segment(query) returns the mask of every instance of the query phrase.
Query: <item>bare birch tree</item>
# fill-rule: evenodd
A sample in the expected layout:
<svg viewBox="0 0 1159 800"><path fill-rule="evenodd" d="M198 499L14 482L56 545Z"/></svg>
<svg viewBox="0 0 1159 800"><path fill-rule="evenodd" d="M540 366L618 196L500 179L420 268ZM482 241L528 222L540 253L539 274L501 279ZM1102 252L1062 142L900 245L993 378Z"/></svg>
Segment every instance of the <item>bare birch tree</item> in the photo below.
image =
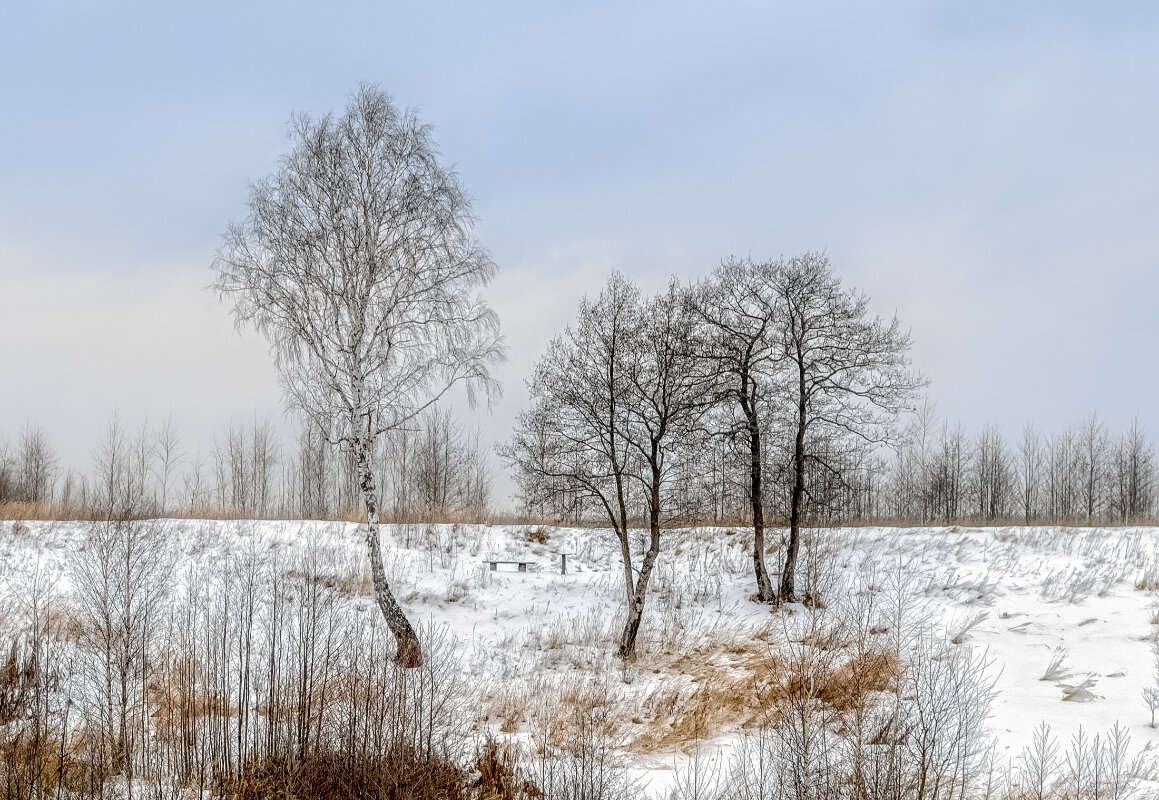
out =
<svg viewBox="0 0 1159 800"><path fill-rule="evenodd" d="M372 458L377 437L412 420L457 384L465 385L470 401L481 388L490 397L499 389L489 370L504 357L497 317L477 292L493 278L496 266L475 238L472 205L455 172L441 163L430 130L413 111L399 111L384 91L363 85L341 116L296 116L292 122L293 148L273 175L252 185L247 220L229 228L214 263L218 293L231 303L238 325L251 325L269 338L289 405L303 413L333 443L355 458L367 521L366 536L376 600L397 643L396 662L412 668L422 662L418 638L386 582L379 536L379 500Z"/></svg>

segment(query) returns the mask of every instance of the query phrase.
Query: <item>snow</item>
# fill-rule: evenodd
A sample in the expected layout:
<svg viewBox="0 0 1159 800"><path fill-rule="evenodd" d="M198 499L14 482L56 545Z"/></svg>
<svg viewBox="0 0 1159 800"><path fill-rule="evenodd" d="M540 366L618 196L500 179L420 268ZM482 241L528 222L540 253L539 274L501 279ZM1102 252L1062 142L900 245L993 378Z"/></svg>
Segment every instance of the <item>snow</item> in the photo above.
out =
<svg viewBox="0 0 1159 800"><path fill-rule="evenodd" d="M603 691L615 696L625 754L652 796L661 796L696 745L705 753L728 753L745 719L715 725L701 741L677 743L663 738L665 710L703 687L755 673L777 635L787 635L814 612L800 605L780 611L752 602L751 533L740 527L667 531L642 627L637 664L624 666L613 656L624 592L618 545L610 530L499 525L385 525L384 561L391 584L412 621L444 630L453 638L463 673L477 689L478 723L503 736L527 740L535 713L570 692ZM924 625L946 633L946 648L972 647L989 662L995 693L990 724L1001 754L1015 760L1044 722L1064 746L1082 729L1088 737L1120 724L1131 734L1133 750L1159 745L1141 692L1155 681L1153 645L1159 635L1159 528L840 528L815 532L802 560L835 614L845 593L876 590L891 580L905 582ZM189 565L221 564L241 553L311 553L325 572L355 578L350 604L352 612L376 613L367 585L363 537L358 526L344 522L166 520L181 576ZM84 539L85 522L4 522L0 524L0 613L8 621L35 571L56 578L58 591L68 596L67 564ZM528 560L527 573L505 563L492 572L487 559ZM1052 657L1065 654L1059 674L1043 681ZM568 552L568 575L559 574L559 552ZM775 572L779 553L768 556Z"/></svg>

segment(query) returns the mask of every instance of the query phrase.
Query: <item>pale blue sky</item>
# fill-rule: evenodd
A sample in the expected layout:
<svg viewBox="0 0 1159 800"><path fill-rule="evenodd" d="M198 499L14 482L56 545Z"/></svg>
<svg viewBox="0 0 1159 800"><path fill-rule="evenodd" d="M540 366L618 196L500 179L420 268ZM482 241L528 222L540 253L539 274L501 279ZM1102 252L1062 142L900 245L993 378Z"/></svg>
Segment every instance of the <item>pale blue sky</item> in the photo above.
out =
<svg viewBox="0 0 1159 800"><path fill-rule="evenodd" d="M597 291L612 266L655 288L671 274L699 278L727 254L770 256L826 248L837 271L913 329L915 364L929 375L940 412L974 430L996 421L1012 436L1028 417L1050 430L1096 410L1116 428L1138 413L1156 434L1159 264L1159 4L1050 2L733 4L331 3L70 4L8 0L0 12L0 436L13 437L26 417L41 421L69 462L84 468L98 430L115 406L130 420L173 414L190 449L205 448L229 420L280 409L272 367L259 338L234 335L225 309L203 291L220 232L243 213L248 183L275 168L290 112L340 109L360 80L379 83L402 105L418 107L476 199L481 235L502 270L491 292L511 344L503 404L478 420L491 437L504 438L523 399L522 379L543 343L572 317L579 295Z"/></svg>

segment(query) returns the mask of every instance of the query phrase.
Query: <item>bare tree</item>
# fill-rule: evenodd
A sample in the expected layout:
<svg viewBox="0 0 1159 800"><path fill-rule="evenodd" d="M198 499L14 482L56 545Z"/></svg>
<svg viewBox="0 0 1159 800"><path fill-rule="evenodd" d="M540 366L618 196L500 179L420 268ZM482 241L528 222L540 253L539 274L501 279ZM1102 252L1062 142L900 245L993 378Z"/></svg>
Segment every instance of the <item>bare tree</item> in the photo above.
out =
<svg viewBox="0 0 1159 800"><path fill-rule="evenodd" d="M575 325L550 341L529 382L530 407L521 412L511 441L500 449L501 456L516 469L516 482L528 506L547 505L563 497L574 503L593 500L608 520L620 544L626 595L630 603L635 589L629 526L629 484L628 461L632 456L625 434L631 392L627 374L640 297L639 290L621 274L614 272L595 302L583 298Z"/></svg>
<svg viewBox="0 0 1159 800"><path fill-rule="evenodd" d="M1064 522L1072 518L1075 512L1076 490L1077 454L1076 437L1073 430L1069 428L1059 433L1054 434L1051 438L1047 455L1047 497L1050 516L1053 522Z"/></svg>
<svg viewBox="0 0 1159 800"><path fill-rule="evenodd" d="M1018 461L1024 522L1028 525L1038 517L1042 481L1041 470L1043 455L1043 446L1041 437L1033 424L1028 422L1023 428L1018 448Z"/></svg>
<svg viewBox="0 0 1159 800"><path fill-rule="evenodd" d="M1094 413L1083 422L1078 435L1078 461L1081 466L1080 491L1087 525L1093 525L1096 516L1101 510L1106 488L1106 471L1109 445L1106 428Z"/></svg>
<svg viewBox="0 0 1159 800"><path fill-rule="evenodd" d="M31 503L44 503L51 500L58 469L58 458L46 434L38 424L27 422L22 428L16 454L16 482L18 489L18 499Z"/></svg>
<svg viewBox="0 0 1159 800"><path fill-rule="evenodd" d="M824 429L835 430L870 443L883 443L893 438L893 421L905 409L924 380L907 370L910 339L896 318L889 322L870 316L867 297L843 287L824 254L807 253L784 262L776 286L785 310L777 335L785 367L780 385L781 401L789 411L793 436L789 541L779 589L780 600L797 600L794 582L806 485L806 463L812 460L826 466L819 453L810 450L811 433Z"/></svg>
<svg viewBox="0 0 1159 800"><path fill-rule="evenodd" d="M304 425L299 432L298 441L298 499L297 508L304 517L323 518L331 508L331 499L330 482L327 478L328 472L332 471L333 454L321 431L314 425Z"/></svg>
<svg viewBox="0 0 1159 800"><path fill-rule="evenodd" d="M398 111L385 91L363 85L340 117L297 116L292 123L293 148L274 175L252 186L247 221L229 228L214 263L217 291L231 302L238 324L251 324L270 339L288 401L356 460L367 521L366 536L376 600L397 643L396 661L403 666L420 666L422 659L418 637L389 589L381 557L378 493L372 459L377 437L412 420L456 384L465 384L471 402L480 388L490 396L499 389L489 369L504 356L497 317L477 293L494 275L495 265L473 236L474 222L470 199L453 171L440 163L430 130L412 111Z"/></svg>
<svg viewBox="0 0 1159 800"><path fill-rule="evenodd" d="M204 508L206 501L205 495L211 490L204 485L203 464L201 453L197 452L187 468L183 477L183 483L186 506L191 513L197 509Z"/></svg>
<svg viewBox="0 0 1159 800"><path fill-rule="evenodd" d="M976 446L974 463L975 471L974 488L978 514L981 519L995 520L1005 518L1008 512L1008 506L1015 490L1015 473L1005 446L1005 442L999 429L993 424L987 426L980 435Z"/></svg>
<svg viewBox="0 0 1159 800"><path fill-rule="evenodd" d="M174 473L184 456L181 450L178 432L172 418L167 416L154 433L154 450L155 456L154 465L158 507L163 512L168 511L170 499L169 492Z"/></svg>
<svg viewBox="0 0 1159 800"><path fill-rule="evenodd" d="M776 335L783 310L783 300L777 290L781 262L755 262L750 259L728 259L699 290L699 309L714 334L710 353L721 382L720 389L740 411L739 425L731 425L727 433L734 433L738 427L747 441L749 461L749 498L754 535L753 564L757 586L756 599L760 602L774 602L776 594L765 564L764 462L762 437L769 422L768 406L784 350L777 347Z"/></svg>
<svg viewBox="0 0 1159 800"><path fill-rule="evenodd" d="M618 653L626 661L635 661L635 644L644 608L650 575L661 549L661 528L671 499L666 492L677 468L694 446L698 421L711 406L713 397L705 394L708 382L700 367L698 316L689 295L673 278L666 291L650 299L637 311L630 359L625 373L628 383L627 426L623 434L633 455L628 462L628 473L642 490L648 523L648 542L635 581L628 594L628 614Z"/></svg>
<svg viewBox="0 0 1159 800"><path fill-rule="evenodd" d="M273 508L275 488L274 481L276 468L279 460L277 443L272 425L268 417L259 421L255 416L253 421L250 434L248 462L251 485L249 492L253 512L262 517L267 516Z"/></svg>
<svg viewBox="0 0 1159 800"><path fill-rule="evenodd" d="M896 449L894 469L894 506L892 513L899 519L910 519L925 523L933 516L932 474L935 461L933 431L937 419L936 404L926 397L905 430Z"/></svg>
<svg viewBox="0 0 1159 800"><path fill-rule="evenodd" d="M129 517L128 510L122 507L127 502L126 489L129 455L129 446L123 424L118 413L114 411L107 424L103 435L93 452L94 469L93 482L94 491L91 500L95 510L103 519L110 520L116 517Z"/></svg>
<svg viewBox="0 0 1159 800"><path fill-rule="evenodd" d="M461 476L463 464L463 449L462 432L451 416L449 409L431 409L422 419L423 424L417 444L414 477L418 500L428 513L447 512L461 504Z"/></svg>
<svg viewBox="0 0 1159 800"><path fill-rule="evenodd" d="M6 441L0 439L0 503L10 502L17 498L17 481L15 460Z"/></svg>
<svg viewBox="0 0 1159 800"><path fill-rule="evenodd" d="M1149 513L1152 501L1155 463L1154 452L1137 417L1129 429L1117 442L1112 455L1114 480L1111 493L1111 507L1119 523L1124 524L1137 523Z"/></svg>
<svg viewBox="0 0 1159 800"><path fill-rule="evenodd" d="M172 582L172 555L166 546L169 533L160 522L124 518L91 524L85 544L71 564L70 577L75 588L87 651L91 656L92 677L98 697L94 698L111 770L113 774L124 772L131 780L134 716L144 716L146 687L152 667L150 641L155 628L164 617L163 611ZM123 497L115 506L139 517Z"/></svg>
<svg viewBox="0 0 1159 800"><path fill-rule="evenodd" d="M537 365L530 387L532 407L521 414L511 443L500 450L504 458L516 468L521 491L530 504L562 496L592 500L606 516L619 539L628 614L618 648L621 659L635 660L635 644L642 618L650 576L660 551L662 524L667 521L671 486L698 415L706 409L704 376L697 371L696 336L697 315L685 291L672 281L666 292L644 301L634 285L616 272L595 302L583 301L576 326L553 340ZM647 520L648 534L638 568L634 563L629 527L633 507L640 508Z"/></svg>

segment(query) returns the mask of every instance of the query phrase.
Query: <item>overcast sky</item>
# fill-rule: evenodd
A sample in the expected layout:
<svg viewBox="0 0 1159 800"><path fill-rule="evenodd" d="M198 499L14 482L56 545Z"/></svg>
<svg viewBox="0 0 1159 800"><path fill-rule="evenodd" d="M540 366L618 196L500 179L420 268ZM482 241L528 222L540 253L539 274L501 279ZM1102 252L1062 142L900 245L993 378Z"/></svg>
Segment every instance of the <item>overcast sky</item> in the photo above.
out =
<svg viewBox="0 0 1159 800"><path fill-rule="evenodd" d="M229 422L282 412L275 374L262 339L235 333L226 309L204 289L221 232L244 215L248 184L275 169L291 112L341 110L360 81L379 83L400 105L417 107L475 199L481 237L501 269L489 296L501 315L512 357L502 369L504 401L472 418L490 439L504 439L526 397L522 381L547 339L572 319L580 296L597 292L613 267L656 289L672 274L700 278L730 253L765 258L824 248L838 273L913 330L913 363L928 376L940 414L974 431L993 421L1013 436L1028 418L1050 431L1097 411L1115 429L1137 415L1157 434L1159 374L1159 4L1147 2L797 3L245 3L66 3L8 0L0 16L0 438L13 439L26 419L41 423L68 465L87 470L91 448L114 408L130 423L172 415L188 451L207 450Z"/></svg>

